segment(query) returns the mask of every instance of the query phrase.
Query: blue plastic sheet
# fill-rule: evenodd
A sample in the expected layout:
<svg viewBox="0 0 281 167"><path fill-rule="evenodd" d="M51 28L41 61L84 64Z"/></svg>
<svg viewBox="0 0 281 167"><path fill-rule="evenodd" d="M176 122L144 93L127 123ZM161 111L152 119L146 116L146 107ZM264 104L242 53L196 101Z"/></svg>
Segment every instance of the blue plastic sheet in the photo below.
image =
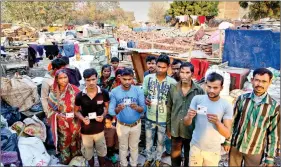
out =
<svg viewBox="0 0 281 167"><path fill-rule="evenodd" d="M269 30L234 30L226 29L225 32L225 40L223 56L223 62L229 61L229 66L236 67L254 69L264 67L271 67L280 70L280 32L273 32Z"/></svg>

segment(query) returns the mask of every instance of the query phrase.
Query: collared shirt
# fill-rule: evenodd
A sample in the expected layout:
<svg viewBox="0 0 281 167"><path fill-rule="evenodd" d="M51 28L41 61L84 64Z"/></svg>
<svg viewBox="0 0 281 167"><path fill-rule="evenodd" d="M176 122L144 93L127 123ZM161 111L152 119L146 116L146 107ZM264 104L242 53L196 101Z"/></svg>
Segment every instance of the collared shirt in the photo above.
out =
<svg viewBox="0 0 281 167"><path fill-rule="evenodd" d="M127 102L132 103L136 103L136 104L144 109L145 107L145 103L143 91L139 87L132 85L131 86L129 90L125 90L120 86L117 87L112 90L110 95L109 114L114 116L115 114L116 116L115 109L118 105L119 104L126 104ZM120 122L128 124L132 124L139 120L140 118L140 113L133 109L128 105L125 105L125 108L117 114L117 118Z"/></svg>
<svg viewBox="0 0 281 167"><path fill-rule="evenodd" d="M86 88L81 92L77 94L75 101L75 105L77 106L81 106L82 110L81 111L81 115L82 113L83 117L89 117L89 113L95 112L97 116L101 116L104 112L105 102L109 102L109 96L108 92L104 89L103 89L98 86L97 85L98 91L95 97L91 99L88 95L87 93L87 89ZM104 122L97 122L96 119L91 119L89 125L85 125L84 123L81 123L81 133L84 134L97 134L103 131L104 129Z"/></svg>
<svg viewBox="0 0 281 167"><path fill-rule="evenodd" d="M143 85L144 95L149 99L152 101L151 105L147 107L146 116L148 120L158 124L160 125L160 124L165 126L166 125L167 113L167 100L168 92L170 89L171 85L175 85L178 83L174 79L168 76L162 81L160 82L157 77L155 72L154 74L150 74L145 77L144 80Z"/></svg>
<svg viewBox="0 0 281 167"><path fill-rule="evenodd" d="M167 113L167 129L172 133L170 134L174 137L181 137L187 139L191 139L192 135L192 132L194 128L194 122L189 126L188 127L184 125L184 121L183 119L186 115L190 106L191 101L193 97L197 95L204 94L204 91L199 85L195 84L192 80L192 86L185 97L183 94L181 88L181 82L180 82L176 85L172 85L170 90L168 94Z"/></svg>
<svg viewBox="0 0 281 167"><path fill-rule="evenodd" d="M259 104L256 104L254 100L254 93L247 93L238 97L234 110L234 120L232 130L232 135L230 139L226 140L226 144L230 144L235 147L241 152L245 154L259 154L263 153L264 149L266 154L265 159L265 163L274 164L274 157L278 155L280 140L280 105L278 102L271 98L269 94L266 95ZM263 145L267 142L266 146Z"/></svg>
<svg viewBox="0 0 281 167"><path fill-rule="evenodd" d="M253 99L256 103L257 104L258 104L266 97L267 93L262 94L264 95L258 96L253 93L254 97L254 99Z"/></svg>

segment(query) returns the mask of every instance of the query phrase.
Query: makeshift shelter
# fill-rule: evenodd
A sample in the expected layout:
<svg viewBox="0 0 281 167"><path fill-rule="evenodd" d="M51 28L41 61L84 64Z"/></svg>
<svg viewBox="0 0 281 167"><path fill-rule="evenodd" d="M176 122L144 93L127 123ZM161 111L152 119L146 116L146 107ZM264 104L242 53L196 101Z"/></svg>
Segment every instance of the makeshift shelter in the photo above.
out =
<svg viewBox="0 0 281 167"><path fill-rule="evenodd" d="M271 67L280 70L280 32L275 32L268 30L234 30L226 29L225 32L225 40L223 56L223 62L229 61L229 66L236 67L254 69L262 67Z"/></svg>

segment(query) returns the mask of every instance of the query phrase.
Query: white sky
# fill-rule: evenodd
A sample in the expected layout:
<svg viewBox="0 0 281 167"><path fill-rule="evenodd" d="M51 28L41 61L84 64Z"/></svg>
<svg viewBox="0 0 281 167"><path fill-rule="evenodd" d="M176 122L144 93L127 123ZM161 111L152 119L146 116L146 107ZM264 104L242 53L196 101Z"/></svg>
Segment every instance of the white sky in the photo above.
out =
<svg viewBox="0 0 281 167"><path fill-rule="evenodd" d="M130 11L134 12L136 22L137 21L147 21L149 20L148 15L148 10L150 6L150 1L129 2L124 1L120 1L120 7L124 9L126 11Z"/></svg>

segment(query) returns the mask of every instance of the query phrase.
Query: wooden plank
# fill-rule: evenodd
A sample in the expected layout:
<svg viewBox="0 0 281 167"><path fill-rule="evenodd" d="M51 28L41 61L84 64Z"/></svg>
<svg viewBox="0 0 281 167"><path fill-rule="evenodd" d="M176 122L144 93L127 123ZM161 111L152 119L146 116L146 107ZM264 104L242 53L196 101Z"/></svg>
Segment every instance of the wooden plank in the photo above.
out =
<svg viewBox="0 0 281 167"><path fill-rule="evenodd" d="M143 53L133 52L132 56L132 63L135 71L136 77L138 82L141 83L143 82L143 77L144 73L147 69L146 63L145 60L148 55L151 55L157 57L161 54L155 53ZM182 58L174 56L169 56L171 64L175 58L176 59L186 62L190 60L187 58ZM168 70L168 75L170 75L172 73L171 66L170 66Z"/></svg>
<svg viewBox="0 0 281 167"><path fill-rule="evenodd" d="M133 52L132 57L132 63L135 70L136 78L138 82L142 83L143 81L143 73L144 73L142 65L140 62L142 61L141 58L140 54L136 53L138 52Z"/></svg>

